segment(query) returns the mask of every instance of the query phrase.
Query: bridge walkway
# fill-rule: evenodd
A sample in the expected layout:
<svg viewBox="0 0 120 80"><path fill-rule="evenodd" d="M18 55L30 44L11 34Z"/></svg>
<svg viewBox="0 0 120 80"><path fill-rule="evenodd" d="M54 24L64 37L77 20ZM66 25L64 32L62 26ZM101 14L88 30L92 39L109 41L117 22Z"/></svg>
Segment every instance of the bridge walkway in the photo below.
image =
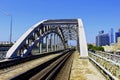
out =
<svg viewBox="0 0 120 80"><path fill-rule="evenodd" d="M101 74L103 73L99 73L101 72L88 60L90 59L80 59L79 57L79 53L76 51L74 55L73 63L71 71L70 80L106 80L106 78Z"/></svg>

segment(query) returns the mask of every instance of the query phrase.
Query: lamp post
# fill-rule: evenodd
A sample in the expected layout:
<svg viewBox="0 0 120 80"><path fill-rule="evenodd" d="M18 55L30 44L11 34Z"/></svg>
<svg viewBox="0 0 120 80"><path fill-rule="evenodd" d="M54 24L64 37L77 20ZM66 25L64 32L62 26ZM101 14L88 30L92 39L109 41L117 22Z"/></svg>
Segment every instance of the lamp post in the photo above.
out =
<svg viewBox="0 0 120 80"><path fill-rule="evenodd" d="M10 28L9 39L10 45L12 42L12 15L2 10L0 10L3 14L10 17Z"/></svg>
<svg viewBox="0 0 120 80"><path fill-rule="evenodd" d="M10 45L12 42L12 15L9 15L11 19L10 24Z"/></svg>

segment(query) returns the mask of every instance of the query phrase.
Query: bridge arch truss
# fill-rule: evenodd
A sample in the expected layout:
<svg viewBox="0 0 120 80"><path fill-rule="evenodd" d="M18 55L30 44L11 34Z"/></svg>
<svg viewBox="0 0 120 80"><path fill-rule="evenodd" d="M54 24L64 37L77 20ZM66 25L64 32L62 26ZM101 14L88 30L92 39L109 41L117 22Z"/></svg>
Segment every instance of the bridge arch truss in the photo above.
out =
<svg viewBox="0 0 120 80"><path fill-rule="evenodd" d="M42 50L41 46L43 42L43 38L46 37L46 52L48 52L48 46L48 42L50 42L49 44L54 44L54 47L52 47L52 45L50 45L51 47L51 50L55 51L59 49L58 48L62 49L66 49L67 47L67 41L70 40L77 40L77 45L80 52L80 56L82 57L86 57L88 56L87 45L85 35L84 29L81 19L59 19L55 20L46 20L39 22L33 26L20 37L16 42L8 51L6 55L6 58L11 58L20 56L21 57L27 56L32 54L31 53L32 49L36 46L35 45L39 44L40 52L40 54ZM50 36L50 41L49 40L48 36L49 38ZM58 41L59 43L59 44L57 43ZM54 40L53 38L54 35Z"/></svg>

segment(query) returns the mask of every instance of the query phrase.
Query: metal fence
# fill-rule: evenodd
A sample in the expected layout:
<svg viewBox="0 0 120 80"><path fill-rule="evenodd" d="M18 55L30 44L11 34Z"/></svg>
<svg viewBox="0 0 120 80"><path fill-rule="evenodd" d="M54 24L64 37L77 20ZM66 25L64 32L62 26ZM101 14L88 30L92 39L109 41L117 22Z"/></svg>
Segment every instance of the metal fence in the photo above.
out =
<svg viewBox="0 0 120 80"><path fill-rule="evenodd" d="M89 52L89 57L97 64L102 67L103 70L107 72L108 75L109 73L109 76L114 77L112 78L116 80L120 79L120 57L115 55L112 55L108 53L99 53L95 52L97 53Z"/></svg>

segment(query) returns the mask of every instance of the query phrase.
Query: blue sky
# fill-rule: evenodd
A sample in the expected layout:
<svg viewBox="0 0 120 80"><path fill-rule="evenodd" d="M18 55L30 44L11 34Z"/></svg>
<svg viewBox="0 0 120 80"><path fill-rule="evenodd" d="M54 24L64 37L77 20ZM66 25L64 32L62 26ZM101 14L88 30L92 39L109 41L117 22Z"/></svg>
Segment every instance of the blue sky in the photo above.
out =
<svg viewBox="0 0 120 80"><path fill-rule="evenodd" d="M85 29L87 40L88 43L94 43L95 41L95 37L98 33L98 31L103 30L105 30L106 33L110 32L110 28L113 28L115 33L120 27L120 0L0 0L0 41L8 41L9 39L9 33L10 21L10 17L5 15L2 11L4 11L10 14L12 14L13 18L13 36L12 41L14 41L16 40L26 31L33 25L38 22L44 19L55 19L76 18L80 18L84 21L83 22Z"/></svg>

